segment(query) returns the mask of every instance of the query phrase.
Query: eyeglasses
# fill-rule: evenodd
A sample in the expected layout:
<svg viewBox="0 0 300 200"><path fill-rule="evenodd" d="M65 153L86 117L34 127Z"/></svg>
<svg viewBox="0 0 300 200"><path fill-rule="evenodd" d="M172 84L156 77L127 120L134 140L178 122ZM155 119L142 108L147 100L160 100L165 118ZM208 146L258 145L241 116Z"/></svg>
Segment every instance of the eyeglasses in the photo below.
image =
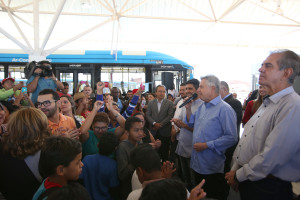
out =
<svg viewBox="0 0 300 200"><path fill-rule="evenodd" d="M51 100L53 101L47 100L43 102L36 102L36 106L39 108L43 105L45 106L43 107L47 107L50 106L52 102L56 102L58 100Z"/></svg>
<svg viewBox="0 0 300 200"><path fill-rule="evenodd" d="M95 125L94 130L97 131L99 130L104 131L108 129L108 127L107 126L103 127L96 127Z"/></svg>

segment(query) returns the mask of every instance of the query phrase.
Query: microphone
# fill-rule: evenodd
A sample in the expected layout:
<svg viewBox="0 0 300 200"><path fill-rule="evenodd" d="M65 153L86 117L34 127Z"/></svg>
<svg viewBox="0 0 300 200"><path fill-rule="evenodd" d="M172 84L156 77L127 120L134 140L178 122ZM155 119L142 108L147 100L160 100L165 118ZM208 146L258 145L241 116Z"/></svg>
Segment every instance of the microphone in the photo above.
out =
<svg viewBox="0 0 300 200"><path fill-rule="evenodd" d="M183 103L178 107L181 108L189 103L193 100L197 98L198 94L197 96L197 93L195 93L190 97Z"/></svg>

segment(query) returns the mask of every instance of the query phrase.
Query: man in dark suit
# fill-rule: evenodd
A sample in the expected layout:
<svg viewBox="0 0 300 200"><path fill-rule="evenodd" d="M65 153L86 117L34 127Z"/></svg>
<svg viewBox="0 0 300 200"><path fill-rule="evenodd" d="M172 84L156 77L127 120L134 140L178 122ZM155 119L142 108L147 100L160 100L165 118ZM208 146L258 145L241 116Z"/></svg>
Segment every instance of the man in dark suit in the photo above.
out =
<svg viewBox="0 0 300 200"><path fill-rule="evenodd" d="M155 138L161 140L162 144L159 150L159 154L160 154L162 160L165 161L169 159L170 136L171 134L171 125L170 121L173 117L174 113L173 104L174 103L170 101L166 99L165 100L165 95L166 91L165 86L161 85L160 85L156 87L156 99L152 101L150 101L148 105L146 114L146 118L149 124L149 128Z"/></svg>
<svg viewBox="0 0 300 200"><path fill-rule="evenodd" d="M238 137L240 132L240 127L242 119L242 105L240 101L236 99L235 99L231 93L229 93L229 88L228 84L224 81L222 81L220 82L221 86L220 93L221 94L221 98L232 107L236 114L237 118L237 129ZM232 158L233 153L236 147L236 144L228 149L227 150L225 154L226 156L224 172L225 173L229 171L230 171L230 166Z"/></svg>

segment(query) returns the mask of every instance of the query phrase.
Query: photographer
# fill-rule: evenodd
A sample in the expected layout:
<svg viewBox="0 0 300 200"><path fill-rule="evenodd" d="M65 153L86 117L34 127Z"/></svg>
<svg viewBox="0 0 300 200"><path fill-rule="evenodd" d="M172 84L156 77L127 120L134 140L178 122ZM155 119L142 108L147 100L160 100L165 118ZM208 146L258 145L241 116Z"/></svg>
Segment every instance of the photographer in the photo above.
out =
<svg viewBox="0 0 300 200"><path fill-rule="evenodd" d="M64 89L64 85L58 80L57 79L53 73L52 68L49 61L40 61L36 66L36 70L35 68L34 72L27 82L27 88L28 92L32 93L32 98L31 96L32 101L35 105L39 92L43 90L44 89L51 89L55 91L56 91L57 86L60 89Z"/></svg>

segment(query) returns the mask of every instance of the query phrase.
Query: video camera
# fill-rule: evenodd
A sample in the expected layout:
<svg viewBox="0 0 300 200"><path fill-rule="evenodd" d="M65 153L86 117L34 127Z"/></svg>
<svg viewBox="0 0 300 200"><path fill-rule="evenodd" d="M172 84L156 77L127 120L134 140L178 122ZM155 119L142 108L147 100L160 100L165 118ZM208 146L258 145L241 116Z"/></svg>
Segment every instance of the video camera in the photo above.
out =
<svg viewBox="0 0 300 200"><path fill-rule="evenodd" d="M51 77L53 73L52 67L49 61L45 60L43 61L41 61L37 63L36 68L36 69L38 68L42 69L42 73L39 74L35 74L38 75L41 77L45 77L47 76Z"/></svg>
<svg viewBox="0 0 300 200"><path fill-rule="evenodd" d="M44 77L48 76L51 77L53 73L53 71L50 62L46 60L44 60L39 62L33 61L27 64L24 69L25 76L28 80L32 75L37 76ZM40 73L34 73L34 71L38 68L42 69L42 72Z"/></svg>

